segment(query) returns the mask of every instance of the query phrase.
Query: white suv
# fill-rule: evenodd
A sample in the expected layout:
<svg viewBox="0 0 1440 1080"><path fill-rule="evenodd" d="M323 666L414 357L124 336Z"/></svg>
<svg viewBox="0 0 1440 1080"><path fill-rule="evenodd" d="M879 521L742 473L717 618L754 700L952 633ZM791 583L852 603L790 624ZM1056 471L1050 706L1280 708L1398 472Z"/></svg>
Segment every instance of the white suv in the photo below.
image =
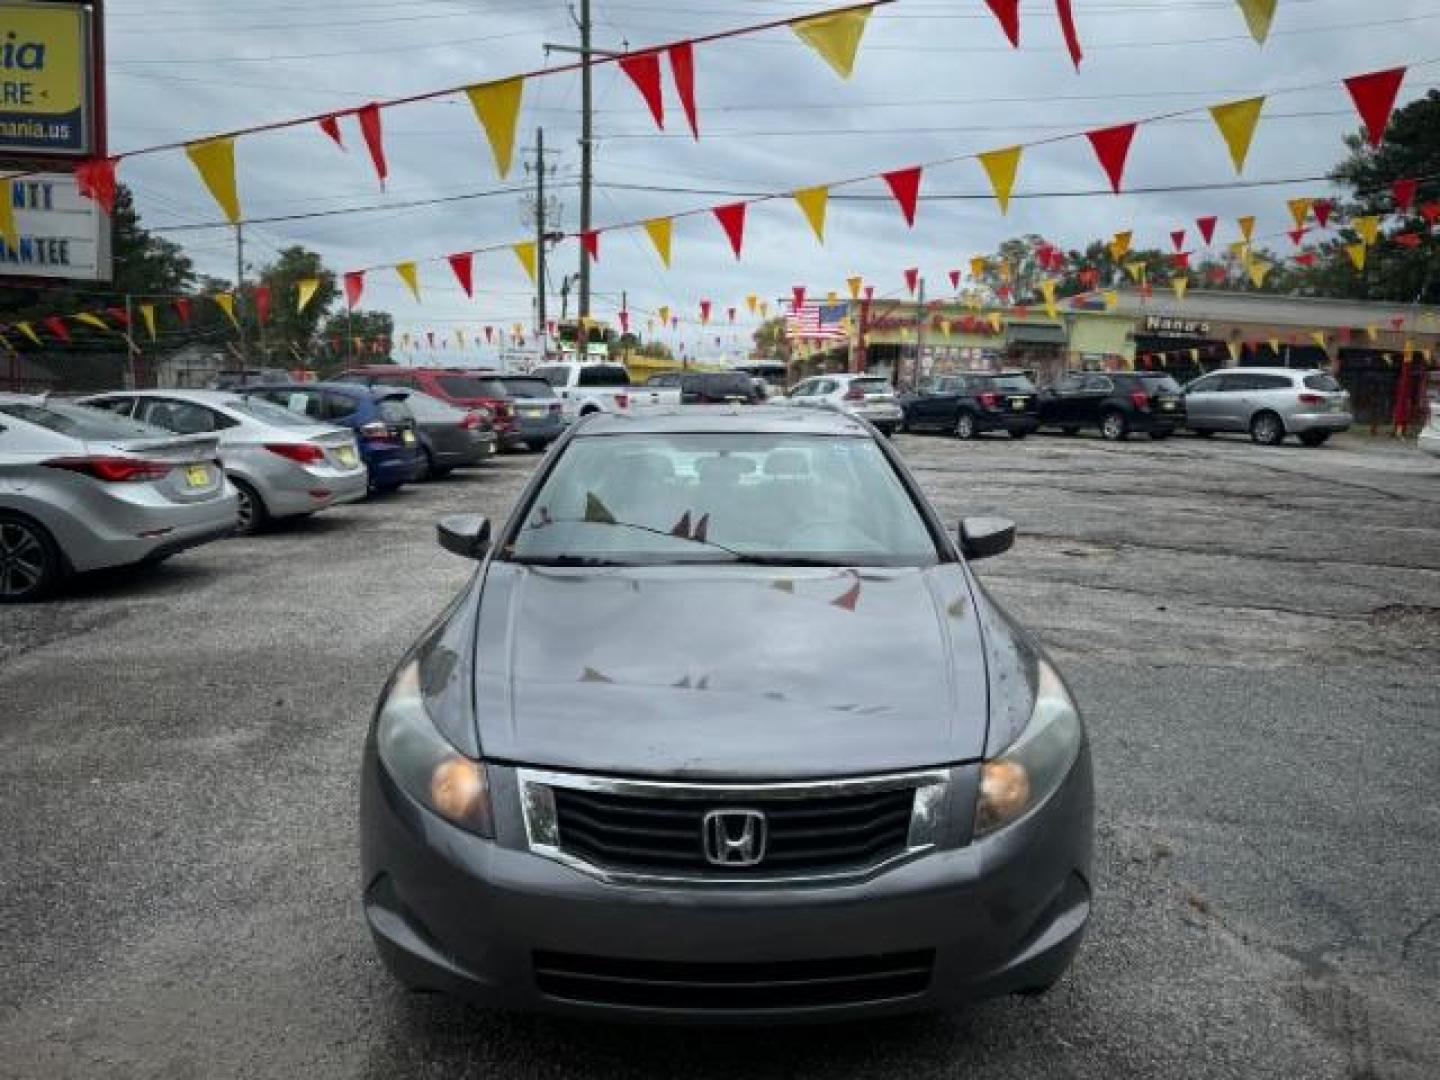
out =
<svg viewBox="0 0 1440 1080"><path fill-rule="evenodd" d="M870 422L887 437L893 435L902 420L902 413L893 387L887 379L878 376L853 374L828 374L805 379L793 388L786 399L789 406L828 408L847 413Z"/></svg>

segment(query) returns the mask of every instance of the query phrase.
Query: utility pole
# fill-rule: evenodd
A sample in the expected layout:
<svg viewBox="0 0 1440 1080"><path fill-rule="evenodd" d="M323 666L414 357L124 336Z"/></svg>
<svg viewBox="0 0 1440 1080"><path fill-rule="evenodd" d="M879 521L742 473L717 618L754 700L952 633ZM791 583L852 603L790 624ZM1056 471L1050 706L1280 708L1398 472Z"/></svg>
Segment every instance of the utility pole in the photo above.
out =
<svg viewBox="0 0 1440 1080"><path fill-rule="evenodd" d="M138 366L137 357L138 349L135 338L133 296L127 292L125 299L127 352L128 356L131 388L137 390L141 388L138 379Z"/></svg>
<svg viewBox="0 0 1440 1080"><path fill-rule="evenodd" d="M247 348L243 317L244 260L243 253L243 223L237 222L235 226L236 262L235 312L238 331L238 345L242 369L247 365Z"/></svg>
<svg viewBox="0 0 1440 1080"><path fill-rule="evenodd" d="M926 297L925 280L922 276L918 281L916 343L911 389L918 388L922 373L922 360L924 348L927 323L926 312Z"/></svg>
<svg viewBox="0 0 1440 1080"><path fill-rule="evenodd" d="M591 229L592 167L592 75L590 58L591 38L590 0L580 0L579 26L582 55L581 79L582 83L581 152L580 229L583 234ZM578 314L580 325L584 326L590 315L590 267L588 257L581 243L580 250Z"/></svg>
<svg viewBox="0 0 1440 1080"><path fill-rule="evenodd" d="M540 355L543 363L546 352L546 331L547 327L546 298L546 237L545 170L543 127L539 127L536 133L536 246L537 256L536 309L537 317L536 338L540 345Z"/></svg>

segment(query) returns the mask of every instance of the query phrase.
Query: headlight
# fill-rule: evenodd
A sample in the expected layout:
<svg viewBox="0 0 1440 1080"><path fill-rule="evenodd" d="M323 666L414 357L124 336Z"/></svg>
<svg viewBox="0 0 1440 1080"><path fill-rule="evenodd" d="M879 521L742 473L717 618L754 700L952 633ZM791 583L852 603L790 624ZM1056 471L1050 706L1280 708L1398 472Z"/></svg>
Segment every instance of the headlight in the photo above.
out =
<svg viewBox="0 0 1440 1080"><path fill-rule="evenodd" d="M402 789L439 816L467 830L488 837L493 835L493 814L484 764L462 755L440 735L427 713L421 688L418 661L412 661L399 671L378 713L376 733L378 753L383 766Z"/></svg>
<svg viewBox="0 0 1440 1080"><path fill-rule="evenodd" d="M1063 781L1079 753L1083 738L1079 713L1057 674L1046 662L1040 660L1035 702L1029 722L1017 740L998 757L982 765L974 834L977 839L1016 821L1050 797Z"/></svg>

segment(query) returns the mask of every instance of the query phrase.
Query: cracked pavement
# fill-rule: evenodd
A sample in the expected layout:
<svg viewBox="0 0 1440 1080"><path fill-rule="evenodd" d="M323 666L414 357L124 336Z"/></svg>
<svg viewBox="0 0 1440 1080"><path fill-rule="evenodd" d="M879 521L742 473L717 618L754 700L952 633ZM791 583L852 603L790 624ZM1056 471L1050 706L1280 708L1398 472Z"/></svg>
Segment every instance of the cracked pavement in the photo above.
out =
<svg viewBox="0 0 1440 1080"><path fill-rule="evenodd" d="M898 442L945 518L997 512L1020 523L1017 550L980 568L985 584L1050 646L1085 707L1094 745L1098 807L1096 920L1074 970L1047 998L990 1002L957 1014L824 1029L648 1031L489 1014L396 991L374 958L357 905L356 771L370 706L391 665L465 579L468 567L433 544L433 519L458 509L503 517L536 459L510 455L477 472L189 553L154 571L88 578L48 605L0 612L0 1077L364 1077L697 1076L1254 1077L1421 1078L1440 1072L1440 463L1395 443L1345 437L1320 450L1264 450L1234 439L1104 444L1095 439L902 437Z"/></svg>

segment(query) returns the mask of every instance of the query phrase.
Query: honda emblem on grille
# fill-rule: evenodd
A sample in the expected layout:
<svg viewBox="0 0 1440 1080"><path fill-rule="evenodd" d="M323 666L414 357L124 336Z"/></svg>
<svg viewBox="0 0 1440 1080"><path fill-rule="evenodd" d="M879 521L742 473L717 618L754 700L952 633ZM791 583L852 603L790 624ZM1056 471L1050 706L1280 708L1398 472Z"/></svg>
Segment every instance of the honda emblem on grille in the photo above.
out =
<svg viewBox="0 0 1440 1080"><path fill-rule="evenodd" d="M708 862L714 865L730 867L751 867L760 863L765 855L768 833L767 821L764 814L756 810L740 809L723 809L706 812L702 821L702 838L704 854Z"/></svg>

